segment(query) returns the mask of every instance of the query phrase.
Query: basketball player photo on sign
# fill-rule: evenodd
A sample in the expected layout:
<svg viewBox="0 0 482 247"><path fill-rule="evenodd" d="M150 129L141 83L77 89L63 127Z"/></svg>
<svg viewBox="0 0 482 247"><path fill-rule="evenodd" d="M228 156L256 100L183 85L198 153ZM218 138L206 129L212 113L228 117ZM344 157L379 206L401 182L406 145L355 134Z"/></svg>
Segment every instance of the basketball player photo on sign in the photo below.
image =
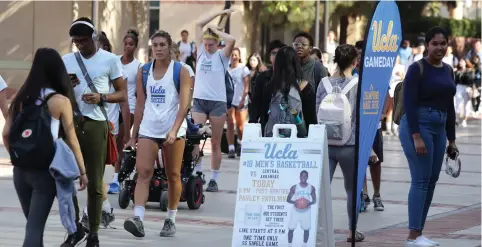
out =
<svg viewBox="0 0 482 247"><path fill-rule="evenodd" d="M288 246L290 247L299 246L306 247L310 236L310 231L312 223L311 220L311 212L312 208L311 206L316 204L316 192L315 187L307 182L309 174L305 169L299 175L299 182L291 187L289 193L287 197L287 202L293 205L291 211L289 223L288 228ZM299 225L303 232L302 243L297 243L293 244L293 237L294 233Z"/></svg>

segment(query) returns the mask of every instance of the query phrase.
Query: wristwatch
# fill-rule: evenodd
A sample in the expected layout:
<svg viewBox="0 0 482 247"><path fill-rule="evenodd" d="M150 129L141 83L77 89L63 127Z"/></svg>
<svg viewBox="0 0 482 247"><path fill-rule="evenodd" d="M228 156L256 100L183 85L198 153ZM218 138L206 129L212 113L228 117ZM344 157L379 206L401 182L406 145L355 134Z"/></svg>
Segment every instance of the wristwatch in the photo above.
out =
<svg viewBox="0 0 482 247"><path fill-rule="evenodd" d="M107 96L104 94L100 94L100 103L104 103L107 102Z"/></svg>

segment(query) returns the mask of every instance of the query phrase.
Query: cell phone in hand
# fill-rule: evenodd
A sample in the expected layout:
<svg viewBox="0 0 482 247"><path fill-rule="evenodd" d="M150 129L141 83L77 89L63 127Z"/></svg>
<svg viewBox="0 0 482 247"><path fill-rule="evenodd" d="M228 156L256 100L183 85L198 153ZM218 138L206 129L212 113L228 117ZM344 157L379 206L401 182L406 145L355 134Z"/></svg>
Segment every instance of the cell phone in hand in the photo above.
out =
<svg viewBox="0 0 482 247"><path fill-rule="evenodd" d="M69 73L70 80L73 81L78 80L78 78L76 74L74 73Z"/></svg>

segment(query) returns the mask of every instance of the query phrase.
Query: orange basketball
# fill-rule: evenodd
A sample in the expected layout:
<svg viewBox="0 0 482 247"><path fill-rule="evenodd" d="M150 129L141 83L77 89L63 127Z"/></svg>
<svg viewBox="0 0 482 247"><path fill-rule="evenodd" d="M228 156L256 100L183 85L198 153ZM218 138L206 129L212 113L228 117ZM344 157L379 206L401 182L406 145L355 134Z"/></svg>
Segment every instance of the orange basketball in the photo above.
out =
<svg viewBox="0 0 482 247"><path fill-rule="evenodd" d="M297 200L296 201L295 207L299 209L305 209L309 206L310 202L305 198L301 198Z"/></svg>

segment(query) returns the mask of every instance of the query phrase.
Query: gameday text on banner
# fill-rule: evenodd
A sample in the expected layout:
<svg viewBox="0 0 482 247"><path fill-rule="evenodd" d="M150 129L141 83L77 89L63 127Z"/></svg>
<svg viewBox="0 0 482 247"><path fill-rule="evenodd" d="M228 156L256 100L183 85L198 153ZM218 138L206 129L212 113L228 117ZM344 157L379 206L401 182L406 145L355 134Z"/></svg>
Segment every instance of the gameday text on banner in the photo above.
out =
<svg viewBox="0 0 482 247"><path fill-rule="evenodd" d="M357 203L357 210L360 205L360 195L366 173L369 158L376 133L379 124L386 95L389 89L389 84L395 62L402 37L400 17L398 7L394 1L380 1L377 6L369 26L367 27L368 31L367 39L365 43L364 56L362 59L362 66L359 86L362 92L358 94L359 106L358 112L359 116L359 121L357 125L359 129L359 137L357 145L358 151Z"/></svg>

